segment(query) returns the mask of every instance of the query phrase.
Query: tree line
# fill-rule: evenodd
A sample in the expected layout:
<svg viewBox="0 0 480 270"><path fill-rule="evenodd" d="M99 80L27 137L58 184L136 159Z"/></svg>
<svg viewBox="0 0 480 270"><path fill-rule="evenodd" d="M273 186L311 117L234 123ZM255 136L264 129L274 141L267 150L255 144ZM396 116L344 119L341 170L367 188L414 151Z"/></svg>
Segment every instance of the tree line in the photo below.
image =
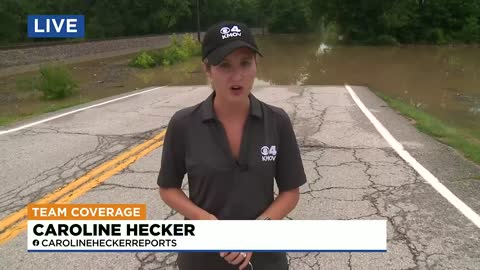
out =
<svg viewBox="0 0 480 270"><path fill-rule="evenodd" d="M335 34L342 36L343 40L354 43L380 44L389 43L431 43L435 44L454 43L480 43L480 0L121 0L44 0L40 1L22 0L1 0L0 5L0 44L9 44L32 42L27 36L27 14L85 14L86 39L93 39L197 31L197 1L199 5L201 30L205 30L210 25L221 20L229 19L242 21L253 27L265 27L269 32L278 33L318 32L335 28Z"/></svg>

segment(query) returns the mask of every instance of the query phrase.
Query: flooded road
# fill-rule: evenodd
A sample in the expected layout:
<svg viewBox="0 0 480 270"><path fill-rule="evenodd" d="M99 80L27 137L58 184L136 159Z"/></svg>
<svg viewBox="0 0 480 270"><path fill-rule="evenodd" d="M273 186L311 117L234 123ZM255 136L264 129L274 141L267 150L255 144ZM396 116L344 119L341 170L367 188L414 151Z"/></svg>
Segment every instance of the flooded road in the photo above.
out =
<svg viewBox="0 0 480 270"><path fill-rule="evenodd" d="M365 85L371 89L405 101L443 120L453 126L471 131L480 137L480 46L423 46L389 47L345 46L326 44L314 35L270 35L259 37L258 42L264 57L259 60L258 77L257 84L285 85L341 85L345 83L353 85ZM15 92L16 82L19 78L31 77L34 73L26 73L14 76L0 78L0 116L12 114L28 114L43 107L58 103L97 99L154 85L198 85L207 83L201 69L199 56L186 62L169 67L157 67L153 69L144 70L128 67L128 61L134 56L126 55L117 57L90 61L71 65L73 76L79 81L80 93L63 101L39 102L38 92Z"/></svg>
<svg viewBox="0 0 480 270"><path fill-rule="evenodd" d="M261 63L259 78L275 84L325 85L340 85L346 83L354 85L365 85L371 89L405 101L420 108L452 125L464 128L480 128L480 47L450 47L428 46L396 47L329 46L312 37L302 37L278 36L273 38L263 39L261 44L266 56Z"/></svg>

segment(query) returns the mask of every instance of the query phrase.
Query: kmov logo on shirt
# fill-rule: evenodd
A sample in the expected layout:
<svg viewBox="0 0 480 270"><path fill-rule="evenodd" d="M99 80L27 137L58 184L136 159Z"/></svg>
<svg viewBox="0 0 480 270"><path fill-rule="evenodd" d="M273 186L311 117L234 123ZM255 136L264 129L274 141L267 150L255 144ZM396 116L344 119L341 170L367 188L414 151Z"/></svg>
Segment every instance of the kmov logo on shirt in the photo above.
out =
<svg viewBox="0 0 480 270"><path fill-rule="evenodd" d="M275 161L277 152L275 144L271 146L265 146L261 147L260 151L262 156L262 161Z"/></svg>
<svg viewBox="0 0 480 270"><path fill-rule="evenodd" d="M84 37L85 33L84 28L85 30L84 15L28 15L28 22L27 26L28 30L28 37L33 38L79 38Z"/></svg>

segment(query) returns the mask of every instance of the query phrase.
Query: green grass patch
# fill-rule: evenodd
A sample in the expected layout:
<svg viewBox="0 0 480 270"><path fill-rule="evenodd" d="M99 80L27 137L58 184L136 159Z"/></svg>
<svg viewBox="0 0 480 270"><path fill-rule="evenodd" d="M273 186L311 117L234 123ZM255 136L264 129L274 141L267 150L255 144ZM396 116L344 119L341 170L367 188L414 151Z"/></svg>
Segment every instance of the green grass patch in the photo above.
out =
<svg viewBox="0 0 480 270"><path fill-rule="evenodd" d="M8 124L11 123L21 120L19 116L17 115L9 115L7 116L0 116L0 126L3 126Z"/></svg>
<svg viewBox="0 0 480 270"><path fill-rule="evenodd" d="M79 97L79 98L72 100L54 101L44 104L37 109L31 113L25 114L18 114L6 115L0 116L0 126L4 126L15 122L28 119L42 114L56 111L74 106L85 103L91 101L88 99L83 97Z"/></svg>
<svg viewBox="0 0 480 270"><path fill-rule="evenodd" d="M402 101L387 96L376 91L376 94L388 103L390 107L391 107L403 115L415 121L415 126L421 131L432 136L441 142L446 144L460 151L467 158L479 164L480 164L480 138L476 132L453 127L434 117L416 107Z"/></svg>
<svg viewBox="0 0 480 270"><path fill-rule="evenodd" d="M177 63L182 62L191 57L201 55L201 46L199 42L195 39L193 35L189 34L186 34L181 36L173 35L171 37L171 43L168 47L158 50L146 51L142 51L137 55L130 61L129 65L133 67L144 68L149 68L153 67L157 65L164 66L169 66Z"/></svg>

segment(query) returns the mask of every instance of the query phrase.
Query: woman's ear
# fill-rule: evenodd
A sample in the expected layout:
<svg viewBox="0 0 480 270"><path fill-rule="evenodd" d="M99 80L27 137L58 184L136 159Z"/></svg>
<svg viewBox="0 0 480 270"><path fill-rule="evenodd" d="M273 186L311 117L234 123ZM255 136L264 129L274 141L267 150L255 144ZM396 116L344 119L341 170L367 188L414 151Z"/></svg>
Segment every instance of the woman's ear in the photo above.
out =
<svg viewBox="0 0 480 270"><path fill-rule="evenodd" d="M202 62L202 66L203 70L207 75L208 76L210 77L210 72L211 72L210 68L206 63Z"/></svg>
<svg viewBox="0 0 480 270"><path fill-rule="evenodd" d="M202 68L204 72L206 75L207 79L210 85L211 83L211 66L207 65L206 63L202 62Z"/></svg>

